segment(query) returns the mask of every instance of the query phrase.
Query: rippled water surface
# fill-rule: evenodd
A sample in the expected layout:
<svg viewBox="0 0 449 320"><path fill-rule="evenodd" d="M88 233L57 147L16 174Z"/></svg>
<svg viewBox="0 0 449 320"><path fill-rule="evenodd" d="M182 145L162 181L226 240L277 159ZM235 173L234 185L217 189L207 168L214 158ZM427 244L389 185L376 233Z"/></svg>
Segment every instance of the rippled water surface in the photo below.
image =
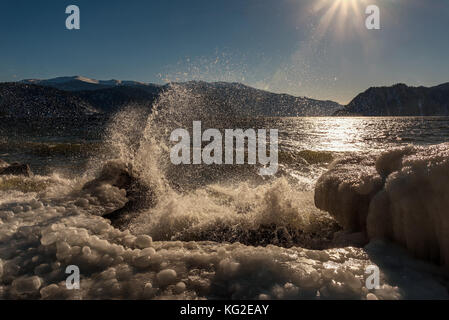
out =
<svg viewBox="0 0 449 320"><path fill-rule="evenodd" d="M423 145L436 144L449 141L449 117L311 117L307 118L299 117L297 118L277 118L244 120L231 124L236 128L263 128L279 130L280 144L280 150L298 152L306 150L336 152L361 151L378 151L397 146L410 144ZM0 157L8 161L17 161L31 163L36 170L45 172L47 167L80 168L87 158L95 154L101 147L101 142L104 130L108 122L107 118L95 117L84 119L67 119L24 121L19 122L3 119L0 123ZM232 128L222 123L215 123L217 128Z"/></svg>

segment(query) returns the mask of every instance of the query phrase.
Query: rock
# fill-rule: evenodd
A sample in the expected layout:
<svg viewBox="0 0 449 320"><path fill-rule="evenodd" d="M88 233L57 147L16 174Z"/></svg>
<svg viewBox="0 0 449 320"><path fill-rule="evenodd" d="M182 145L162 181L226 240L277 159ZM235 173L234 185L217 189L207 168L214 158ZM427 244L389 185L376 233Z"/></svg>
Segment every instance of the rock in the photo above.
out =
<svg viewBox="0 0 449 320"><path fill-rule="evenodd" d="M139 255L133 259L133 266L144 269L144 268L148 268L152 262L151 259L152 258L148 255Z"/></svg>
<svg viewBox="0 0 449 320"><path fill-rule="evenodd" d="M32 172L29 166L30 165L24 164L14 163L8 166L4 167L2 167L2 163L0 163L0 175L7 175L24 176L28 177L32 175Z"/></svg>
<svg viewBox="0 0 449 320"><path fill-rule="evenodd" d="M366 297L367 300L379 300L376 295L372 293L368 293Z"/></svg>
<svg viewBox="0 0 449 320"><path fill-rule="evenodd" d="M57 299L58 295L60 292L61 291L57 284L52 284L50 285L45 287L40 290L41 298L44 299Z"/></svg>
<svg viewBox="0 0 449 320"><path fill-rule="evenodd" d="M85 184L83 190L91 192L103 184L108 184L121 189L126 190L126 197L128 200L124 206L102 216L111 221L112 225L122 230L126 229L132 219L137 215L139 211L147 209L154 206L156 203L156 197L154 192L147 184L143 182L133 170L132 166L119 161L111 161L104 165L97 178Z"/></svg>
<svg viewBox="0 0 449 320"><path fill-rule="evenodd" d="M104 184L109 184L113 186L117 187L121 189L129 189L135 179L131 173L132 169L128 167L125 163L114 161L106 163L100 172L97 178L85 184L83 188L85 190L90 190L95 188L99 185Z"/></svg>

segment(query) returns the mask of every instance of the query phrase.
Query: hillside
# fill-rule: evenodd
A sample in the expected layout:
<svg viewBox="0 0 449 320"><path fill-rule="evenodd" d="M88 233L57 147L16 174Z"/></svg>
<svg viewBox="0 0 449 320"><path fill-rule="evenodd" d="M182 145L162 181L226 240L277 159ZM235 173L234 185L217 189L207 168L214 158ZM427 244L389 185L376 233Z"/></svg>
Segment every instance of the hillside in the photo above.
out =
<svg viewBox="0 0 449 320"><path fill-rule="evenodd" d="M130 104L141 105L151 107L162 93L180 87L202 97L192 107L198 108L201 103L238 116L329 116L343 107L337 103L330 101L323 101L283 94L272 93L254 88L238 83L217 82L213 83L195 81L164 85L144 84L139 82L111 80L103 81L80 77L62 77L48 80L24 80L18 83L7 83L1 84L0 97L0 115L11 117L66 117L96 113L111 114Z"/></svg>
<svg viewBox="0 0 449 320"><path fill-rule="evenodd" d="M17 83L0 83L0 116L15 118L48 118L69 117L99 113L93 106L78 96L71 93L53 88Z"/></svg>
<svg viewBox="0 0 449 320"><path fill-rule="evenodd" d="M411 87L404 84L399 84L389 87L372 87L357 96L342 110L334 114L339 116L350 115L373 116L445 116L449 115L449 82L435 87Z"/></svg>
<svg viewBox="0 0 449 320"><path fill-rule="evenodd" d="M76 92L72 93L77 96L87 103L88 103L98 110L104 113L109 113L114 112L130 104L146 105L150 108L162 90L158 87L147 87L147 88L128 86L121 86L119 87L109 88L94 90L89 90Z"/></svg>
<svg viewBox="0 0 449 320"><path fill-rule="evenodd" d="M43 86L51 87L62 90L69 91L75 91L96 90L110 88L127 86L140 87L145 89L147 86L149 91L154 91L154 87L161 87L160 85L150 84L145 83L136 81L126 81L111 79L113 80L98 80L80 76L69 76L67 77L60 77L49 79L42 80L40 79L26 79L21 81L21 83L32 84Z"/></svg>
<svg viewBox="0 0 449 320"><path fill-rule="evenodd" d="M343 107L339 104L332 101L326 101L316 100L304 97L297 97L286 94L277 94L257 89L238 83L217 82L213 83L198 81L192 81L184 83L178 84L185 87L202 96L204 101L210 104L214 104L221 109L228 110L234 114L239 114L245 116L326 116L331 115Z"/></svg>

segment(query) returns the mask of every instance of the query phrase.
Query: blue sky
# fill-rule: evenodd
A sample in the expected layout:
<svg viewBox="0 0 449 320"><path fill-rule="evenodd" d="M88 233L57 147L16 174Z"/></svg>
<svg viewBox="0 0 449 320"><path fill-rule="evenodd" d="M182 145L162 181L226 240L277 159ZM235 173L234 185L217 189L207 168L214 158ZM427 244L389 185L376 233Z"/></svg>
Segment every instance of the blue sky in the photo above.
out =
<svg viewBox="0 0 449 320"><path fill-rule="evenodd" d="M445 0L269 0L121 0L56 1L52 0L2 0L0 4L0 81L14 81L26 78L47 78L66 75L81 75L98 79L116 79L163 83L167 81L201 80L210 81L236 81L267 90L336 101L346 103L358 93L371 86L387 85L402 82L412 85L433 85L449 81L449 1ZM79 5L81 13L81 30L70 31L65 28L65 7L71 4ZM364 10L368 4L377 4L381 11L381 30L366 30Z"/></svg>

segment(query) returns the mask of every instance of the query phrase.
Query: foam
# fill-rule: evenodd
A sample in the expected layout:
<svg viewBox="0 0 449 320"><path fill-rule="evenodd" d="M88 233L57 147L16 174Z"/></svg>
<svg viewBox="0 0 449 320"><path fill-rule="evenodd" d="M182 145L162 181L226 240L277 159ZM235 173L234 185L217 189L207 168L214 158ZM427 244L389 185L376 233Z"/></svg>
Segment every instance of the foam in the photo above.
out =
<svg viewBox="0 0 449 320"><path fill-rule="evenodd" d="M211 185L185 193L168 193L161 197L157 206L140 214L129 226L132 232L138 234L142 233L149 234L156 240L179 240L188 241L195 240L238 241L248 244L270 243L281 245L298 245L316 248L324 245L332 239L333 232L339 229L334 220L325 213L315 208L311 192L298 191L284 177L258 186L252 186L246 183Z"/></svg>

